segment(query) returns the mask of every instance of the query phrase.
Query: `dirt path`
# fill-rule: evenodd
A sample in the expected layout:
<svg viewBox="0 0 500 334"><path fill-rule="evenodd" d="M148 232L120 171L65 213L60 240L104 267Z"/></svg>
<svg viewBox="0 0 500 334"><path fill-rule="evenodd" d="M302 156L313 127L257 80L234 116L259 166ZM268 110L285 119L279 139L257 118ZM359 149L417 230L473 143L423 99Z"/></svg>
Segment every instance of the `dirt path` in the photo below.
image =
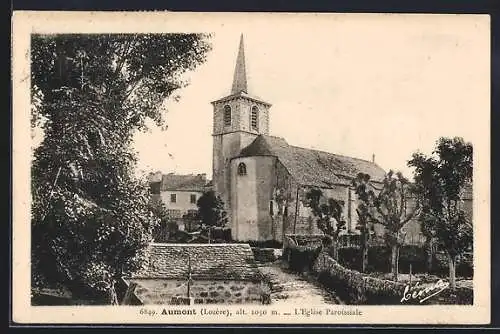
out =
<svg viewBox="0 0 500 334"><path fill-rule="evenodd" d="M271 288L271 298L272 304L290 303L304 305L343 304L334 293L326 290L312 278L293 273L284 268L280 262L262 264L259 268L270 284Z"/></svg>

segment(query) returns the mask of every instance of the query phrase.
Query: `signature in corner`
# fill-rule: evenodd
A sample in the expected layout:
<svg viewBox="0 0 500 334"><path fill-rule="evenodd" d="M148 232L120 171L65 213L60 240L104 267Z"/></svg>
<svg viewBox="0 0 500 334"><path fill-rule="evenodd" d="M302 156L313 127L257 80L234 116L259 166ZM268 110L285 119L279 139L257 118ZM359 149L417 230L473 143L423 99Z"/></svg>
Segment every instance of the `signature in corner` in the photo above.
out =
<svg viewBox="0 0 500 334"><path fill-rule="evenodd" d="M408 285L405 287L402 299L401 298L401 303L412 300L417 300L421 303L438 294L444 290L449 287L449 283L442 280L438 280L435 284L425 287L419 286L419 281L412 287Z"/></svg>

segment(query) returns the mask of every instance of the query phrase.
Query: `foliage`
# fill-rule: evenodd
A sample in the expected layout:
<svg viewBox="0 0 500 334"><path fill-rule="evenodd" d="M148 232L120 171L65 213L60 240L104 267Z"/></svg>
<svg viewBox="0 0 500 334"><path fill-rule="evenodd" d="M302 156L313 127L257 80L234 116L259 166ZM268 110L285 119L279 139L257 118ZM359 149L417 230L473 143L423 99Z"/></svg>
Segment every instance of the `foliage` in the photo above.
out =
<svg viewBox="0 0 500 334"><path fill-rule="evenodd" d="M316 259L321 251L321 247L302 246L290 247L286 252L286 256L288 259L289 268L293 271L301 273L311 270Z"/></svg>
<svg viewBox="0 0 500 334"><path fill-rule="evenodd" d="M448 254L450 262L450 277L452 288L454 288L454 274L456 257L472 247L473 232L472 223L465 213L463 205L463 195L465 188L472 180L473 171L472 160L473 149L471 144L466 142L461 138L441 138L437 141L435 151L429 156L416 152L408 162L408 166L415 168L414 174L416 191L422 204L421 220L423 221L423 229L428 236L436 239L438 243Z"/></svg>
<svg viewBox="0 0 500 334"><path fill-rule="evenodd" d="M344 201L341 201L330 198L325 199L321 190L316 188L312 188L306 194L306 198L307 204L311 209L314 216L317 217L317 227L326 235L332 237L333 245L334 249L337 249L337 239L340 232L346 228L346 222L343 216L343 211Z"/></svg>
<svg viewBox="0 0 500 334"><path fill-rule="evenodd" d="M164 125L163 113L160 108L165 99L172 98L176 90L187 84L180 76L202 63L210 47L204 36L197 34L88 35L32 35L31 43L32 87L32 127L41 127L44 133L43 142L35 149L32 170L32 269L34 284L62 283L78 292L107 294L117 277L136 268L144 255L143 249L151 240L152 232L158 221L150 210L147 181L134 178L136 158L131 146L135 131L146 129L146 119L153 119L157 125Z"/></svg>
<svg viewBox="0 0 500 334"><path fill-rule="evenodd" d="M319 255L314 266L314 270L319 274L318 280L329 289L335 292L341 300L347 304L386 305L401 305L401 298L405 288L405 284L398 282L391 281L365 275L357 271L345 268L332 258L324 253ZM452 293L451 289L446 289L437 295L425 301L423 304L466 304L471 305L473 301L473 289L461 288ZM416 299L405 302L412 304L421 304ZM419 291L418 287L415 291Z"/></svg>
<svg viewBox="0 0 500 334"><path fill-rule="evenodd" d="M204 192L197 202L199 216L203 224L208 227L223 227L227 225L228 221L227 214L224 208L224 204L219 195L218 197L212 189L208 191Z"/></svg>
<svg viewBox="0 0 500 334"><path fill-rule="evenodd" d="M160 200L156 201L151 201L150 205L150 209L153 214L159 221L153 230L153 241L161 243L162 242L168 242L170 239L179 229L177 223L169 217L168 211L164 203Z"/></svg>
<svg viewBox="0 0 500 334"><path fill-rule="evenodd" d="M359 173L353 181L353 185L356 193L361 203L358 212L364 219L368 219L370 222L383 225L385 229L385 240L388 246L392 248L392 271L394 276L394 280L397 280L397 274L398 270L397 265L398 261L397 259L399 247L402 242L401 237L401 229L417 214L419 209L418 202L415 202L415 206L412 210L408 208L413 189L408 180L399 172L394 175L394 171L389 171L384 178L382 188L376 193L370 181L370 176L367 174Z"/></svg>

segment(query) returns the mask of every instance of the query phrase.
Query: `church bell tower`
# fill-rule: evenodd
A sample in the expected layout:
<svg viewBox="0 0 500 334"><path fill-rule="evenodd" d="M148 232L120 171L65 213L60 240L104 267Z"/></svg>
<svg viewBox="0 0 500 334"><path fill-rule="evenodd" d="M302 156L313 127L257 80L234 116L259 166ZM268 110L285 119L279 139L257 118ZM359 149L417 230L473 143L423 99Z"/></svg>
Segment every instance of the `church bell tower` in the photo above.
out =
<svg viewBox="0 0 500 334"><path fill-rule="evenodd" d="M242 33L240 40L232 86L230 94L222 98L212 102L213 110L213 184L215 193L221 197L225 204L228 215L231 211L230 194L230 162L231 158L238 156L241 150L248 145L260 134L268 135L269 131L269 109L272 105L250 94L248 87L245 58L244 41Z"/></svg>

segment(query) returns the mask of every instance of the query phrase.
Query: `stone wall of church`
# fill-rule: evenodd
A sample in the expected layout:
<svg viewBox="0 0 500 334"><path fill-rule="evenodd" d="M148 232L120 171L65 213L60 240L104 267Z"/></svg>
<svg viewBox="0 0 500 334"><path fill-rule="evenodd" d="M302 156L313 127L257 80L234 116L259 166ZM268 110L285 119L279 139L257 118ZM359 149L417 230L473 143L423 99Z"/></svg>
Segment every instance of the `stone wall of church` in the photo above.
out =
<svg viewBox="0 0 500 334"><path fill-rule="evenodd" d="M256 135L244 132L233 132L215 136L213 138L213 178L214 190L221 198L224 202L229 216L230 223L232 224L231 209L231 159L239 154L242 148L248 146L256 137Z"/></svg>
<svg viewBox="0 0 500 334"><path fill-rule="evenodd" d="M269 181L273 179L274 173L274 163L277 158L271 157L244 157L233 159L231 163L231 203L232 235L233 239L240 241L258 241L273 240L272 230L273 226L269 205L271 198L272 183ZM239 175L238 170L238 164L245 164L246 175Z"/></svg>

